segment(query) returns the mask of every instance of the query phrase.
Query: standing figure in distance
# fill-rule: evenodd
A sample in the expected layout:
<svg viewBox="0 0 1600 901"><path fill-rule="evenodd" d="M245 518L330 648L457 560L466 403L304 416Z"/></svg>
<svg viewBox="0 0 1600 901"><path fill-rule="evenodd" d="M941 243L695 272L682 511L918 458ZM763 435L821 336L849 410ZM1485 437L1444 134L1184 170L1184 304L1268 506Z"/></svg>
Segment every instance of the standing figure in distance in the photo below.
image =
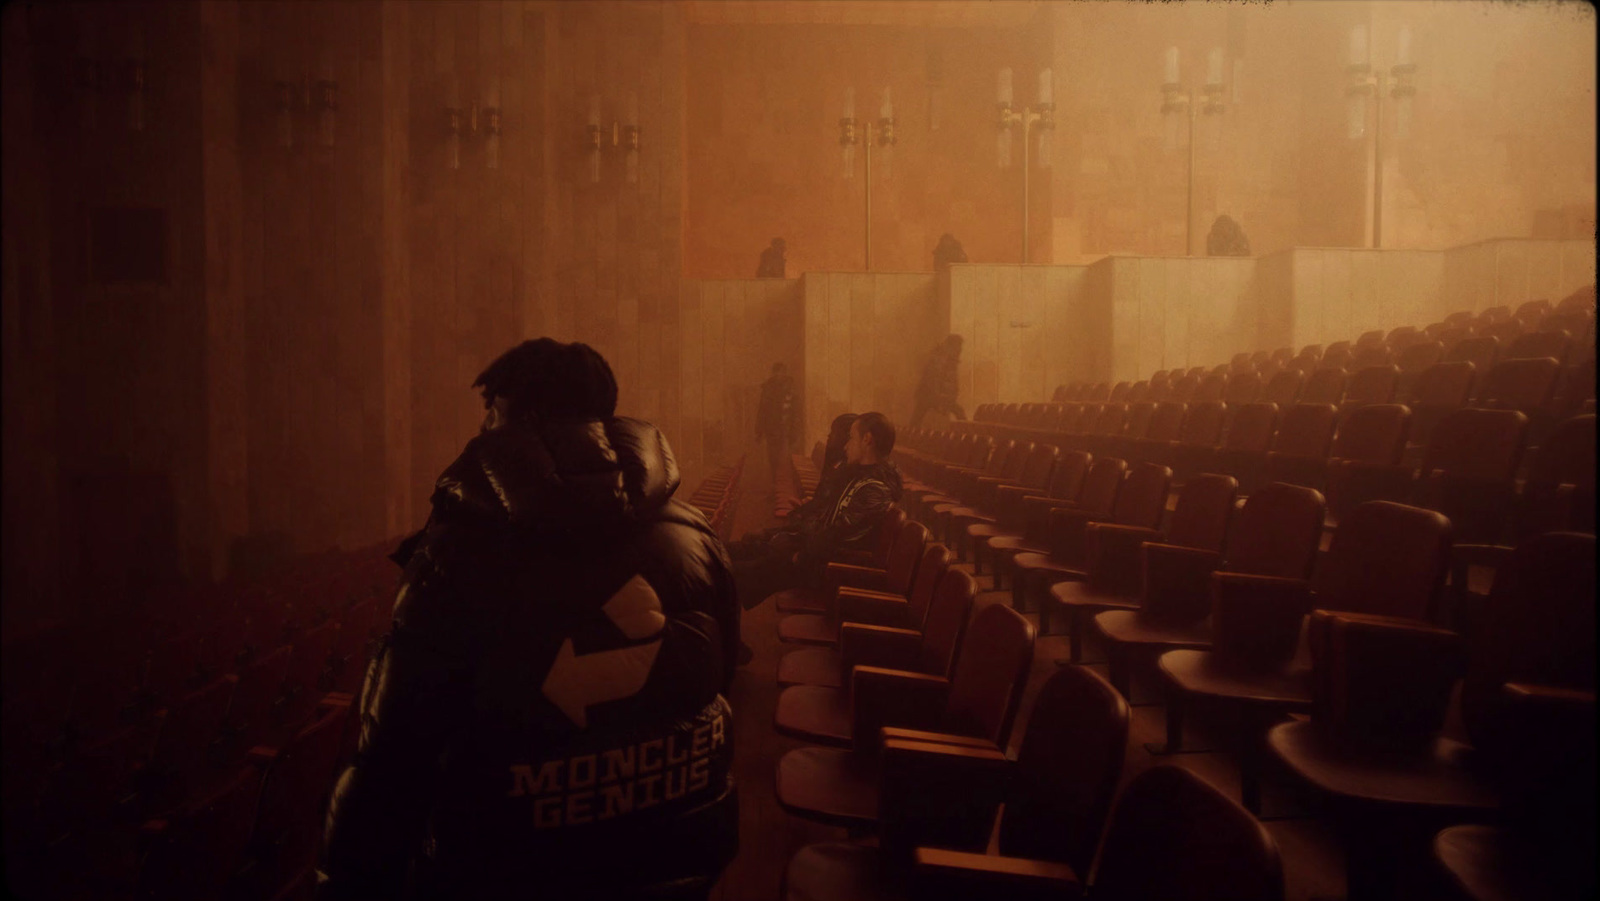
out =
<svg viewBox="0 0 1600 901"><path fill-rule="evenodd" d="M787 371L784 362L773 363L771 375L762 385L756 421L756 441L766 441L771 475L775 482L785 462L785 457L797 450L800 438L799 404L794 381Z"/></svg>
<svg viewBox="0 0 1600 901"><path fill-rule="evenodd" d="M1219 216L1214 222L1207 236L1207 256L1248 256L1252 253L1248 240L1240 225L1229 216L1224 214Z"/></svg>
<svg viewBox="0 0 1600 901"><path fill-rule="evenodd" d="M770 246L761 253L756 278L786 278L786 262L785 258L786 244L784 238L779 237L773 239Z"/></svg>
<svg viewBox="0 0 1600 901"><path fill-rule="evenodd" d="M942 412L963 420L967 418L957 401L959 393L959 363L963 340L960 335L951 334L931 353L922 373L916 392L915 408L909 424L913 428L919 427L924 416L930 412Z"/></svg>
<svg viewBox="0 0 1600 901"><path fill-rule="evenodd" d="M360 703L360 736L353 762L336 783L326 820L317 899L527 899L533 897L703 901L738 848L738 804L732 774L732 713L724 697L737 658L740 613L726 550L698 511L671 498L679 483L678 467L664 436L650 423L614 415L618 387L608 363L590 347L543 338L517 344L477 378L488 412L481 431L437 480L427 525L401 545L393 559L404 568L390 629L369 668Z"/></svg>
<svg viewBox="0 0 1600 901"><path fill-rule="evenodd" d="M933 252L935 271L947 270L952 263L966 263L968 259L960 242L948 233L944 233Z"/></svg>

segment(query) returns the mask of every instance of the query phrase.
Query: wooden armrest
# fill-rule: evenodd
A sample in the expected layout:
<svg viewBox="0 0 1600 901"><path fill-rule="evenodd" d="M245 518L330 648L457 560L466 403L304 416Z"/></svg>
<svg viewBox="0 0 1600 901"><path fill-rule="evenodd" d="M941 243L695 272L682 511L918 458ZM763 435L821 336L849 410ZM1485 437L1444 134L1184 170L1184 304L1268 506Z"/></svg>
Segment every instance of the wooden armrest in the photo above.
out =
<svg viewBox="0 0 1600 901"><path fill-rule="evenodd" d="M882 744L879 803L880 843L887 854L903 860L916 845L923 844L981 850L987 845L996 812L1003 800L1013 764L995 747L979 748L934 741L892 739Z"/></svg>
<svg viewBox="0 0 1600 901"><path fill-rule="evenodd" d="M945 709L950 685L945 677L872 666L856 666L851 672L852 710L854 747L858 750L874 751L883 726L900 726L912 728L937 729Z"/></svg>
<svg viewBox="0 0 1600 901"><path fill-rule="evenodd" d="M909 601L904 597L887 593L853 591L849 589L841 589L838 595L837 608L840 621L900 627L912 627Z"/></svg>
<svg viewBox="0 0 1600 901"><path fill-rule="evenodd" d="M1212 576L1212 617L1214 650L1264 667L1284 664L1293 657L1298 646L1303 620L1314 604L1309 581L1227 572L1214 572Z"/></svg>
<svg viewBox="0 0 1600 901"><path fill-rule="evenodd" d="M887 571L873 567L837 562L828 562L824 575L826 592L831 595L841 588L845 587L862 588L881 592L887 584Z"/></svg>
<svg viewBox="0 0 1600 901"><path fill-rule="evenodd" d="M1077 874L1066 864L1023 858L1010 858L936 848L920 847L914 851L911 896L914 901L951 901L976 898L1004 898L1016 901L1059 901L1083 896L1083 886Z"/></svg>
<svg viewBox="0 0 1600 901"><path fill-rule="evenodd" d="M985 749L1000 753L1004 752L993 743L981 737L967 736L951 733L912 729L903 727L887 726L880 730L881 745L893 741L902 741L925 742L975 749Z"/></svg>
<svg viewBox="0 0 1600 901"><path fill-rule="evenodd" d="M913 630L854 622L846 622L841 625L839 642L841 661L845 672L851 672L856 666L873 666L891 669L914 671L920 669L922 634Z"/></svg>
<svg viewBox="0 0 1600 901"><path fill-rule="evenodd" d="M1596 695L1595 691L1554 686L1515 682L1502 685L1502 690L1508 697L1520 700L1580 705L1586 705L1592 708L1596 702Z"/></svg>

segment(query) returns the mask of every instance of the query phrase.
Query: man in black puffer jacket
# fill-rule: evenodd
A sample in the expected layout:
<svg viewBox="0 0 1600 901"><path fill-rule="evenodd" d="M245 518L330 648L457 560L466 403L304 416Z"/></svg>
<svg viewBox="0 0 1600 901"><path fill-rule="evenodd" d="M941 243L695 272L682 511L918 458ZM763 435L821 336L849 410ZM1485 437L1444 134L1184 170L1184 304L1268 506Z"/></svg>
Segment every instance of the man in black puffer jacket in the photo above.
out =
<svg viewBox="0 0 1600 901"><path fill-rule="evenodd" d="M489 409L483 430L436 482L431 519L394 556L405 569L389 634L366 676L356 759L333 790L319 875L319 899L401 898L409 877L411 897L479 899L588 898L703 899L737 849L737 800L732 781L732 713L723 697L737 651L739 610L725 550L698 511L671 499L680 477L667 441L651 424L613 416L618 389L608 365L591 347L543 339L521 343L494 362L477 381Z"/></svg>

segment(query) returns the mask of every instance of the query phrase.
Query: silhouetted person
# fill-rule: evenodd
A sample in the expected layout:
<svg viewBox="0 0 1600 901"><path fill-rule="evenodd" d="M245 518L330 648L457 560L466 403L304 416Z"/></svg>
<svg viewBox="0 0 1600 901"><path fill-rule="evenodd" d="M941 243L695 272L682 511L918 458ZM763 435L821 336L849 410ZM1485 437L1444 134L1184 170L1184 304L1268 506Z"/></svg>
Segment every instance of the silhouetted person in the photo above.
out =
<svg viewBox="0 0 1600 901"><path fill-rule="evenodd" d="M917 428L928 412L945 413L959 419L966 419L964 412L958 403L959 389L959 364L963 338L952 333L931 353L922 373L915 395L915 408L910 422L911 428Z"/></svg>
<svg viewBox="0 0 1600 901"><path fill-rule="evenodd" d="M802 585L820 585L826 561L847 549L872 550L883 517L902 495L901 476L888 458L895 444L895 427L882 413L868 412L851 422L843 450L845 459L830 478L819 484L816 506L779 529L746 538L731 546L735 576L744 607L753 608L774 592Z"/></svg>
<svg viewBox="0 0 1600 901"><path fill-rule="evenodd" d="M794 379L787 373L785 364L780 362L773 365L771 376L763 384L756 419L756 440L766 442L771 475L775 481L785 462L788 455L798 449L801 432L799 416L800 406Z"/></svg>
<svg viewBox="0 0 1600 901"><path fill-rule="evenodd" d="M948 269L951 264L969 262L960 242L949 233L945 233L941 237L933 253L935 270L939 271Z"/></svg>
<svg viewBox="0 0 1600 901"><path fill-rule="evenodd" d="M786 262L785 258L786 244L783 238L773 238L770 246L761 253L756 278L786 278Z"/></svg>
<svg viewBox="0 0 1600 901"><path fill-rule="evenodd" d="M1220 215L1214 222L1207 236L1207 256L1249 256L1251 252L1248 240L1240 225L1228 215Z"/></svg>
<svg viewBox="0 0 1600 901"><path fill-rule="evenodd" d="M698 511L672 499L680 475L665 438L648 422L613 416L618 388L608 364L591 347L545 339L520 343L492 363L478 378L488 412L482 430L438 479L426 528L406 540L393 557L405 569L389 632L367 674L356 760L335 786L327 821L318 898L400 898L411 866L411 898L600 898L703 899L737 849L737 801L731 777L731 712L723 696L737 651L739 610L725 550Z"/></svg>

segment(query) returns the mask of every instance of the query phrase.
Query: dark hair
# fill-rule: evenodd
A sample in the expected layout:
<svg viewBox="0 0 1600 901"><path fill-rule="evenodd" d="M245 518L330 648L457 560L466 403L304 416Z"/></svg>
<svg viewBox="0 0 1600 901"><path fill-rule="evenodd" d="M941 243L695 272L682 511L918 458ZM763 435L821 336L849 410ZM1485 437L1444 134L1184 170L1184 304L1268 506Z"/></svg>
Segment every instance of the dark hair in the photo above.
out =
<svg viewBox="0 0 1600 901"><path fill-rule="evenodd" d="M614 374L605 359L590 346L580 343L561 343L548 337L522 342L502 354L479 375L472 387L481 387L486 409L500 396L509 399L512 417L535 416L542 420L582 420L611 418L615 412L618 390Z"/></svg>
<svg viewBox="0 0 1600 901"><path fill-rule="evenodd" d="M824 471L830 470L836 466L843 463L845 459L844 446L848 438L851 425L856 421L859 415L852 413L838 415L831 423L824 454Z"/></svg>
<svg viewBox="0 0 1600 901"><path fill-rule="evenodd" d="M868 412L860 415L854 424L859 433L872 436L875 451L879 457L886 458L893 450L896 439L896 431L894 425L884 414L877 412Z"/></svg>
<svg viewBox="0 0 1600 901"><path fill-rule="evenodd" d="M786 365L782 362L775 362L772 367L772 373L775 374L786 372Z"/></svg>

